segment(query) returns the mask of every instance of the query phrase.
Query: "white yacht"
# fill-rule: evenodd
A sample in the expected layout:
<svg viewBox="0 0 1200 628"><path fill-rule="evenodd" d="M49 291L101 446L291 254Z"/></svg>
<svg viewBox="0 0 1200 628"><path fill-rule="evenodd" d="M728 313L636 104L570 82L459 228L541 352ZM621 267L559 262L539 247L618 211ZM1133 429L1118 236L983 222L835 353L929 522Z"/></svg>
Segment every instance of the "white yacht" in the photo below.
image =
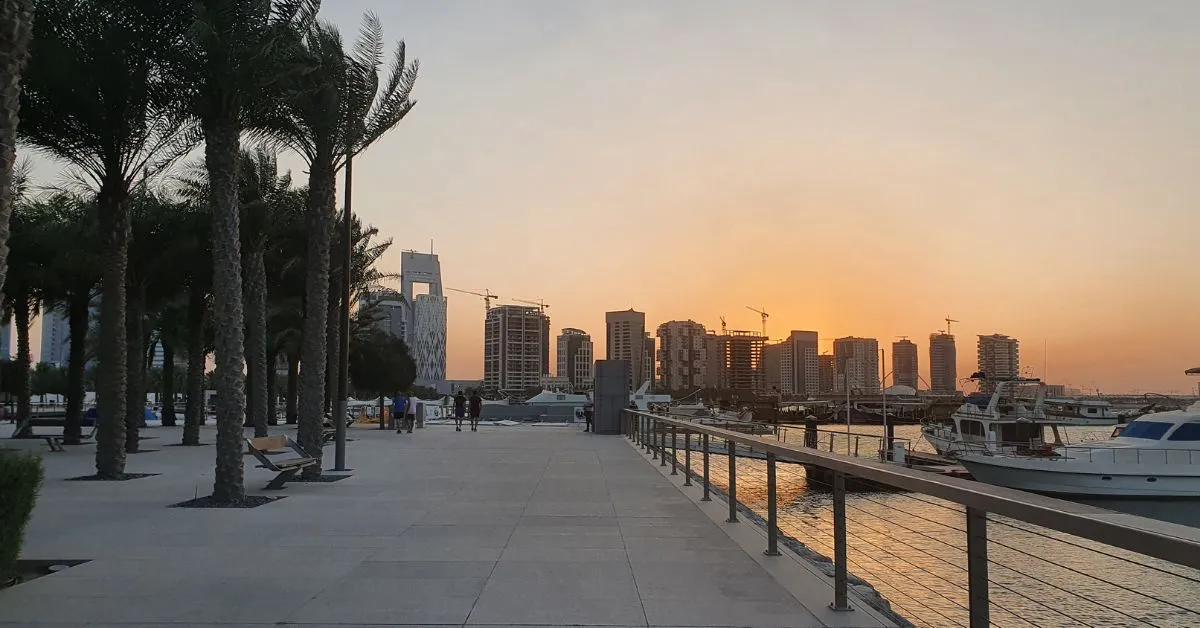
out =
<svg viewBox="0 0 1200 628"><path fill-rule="evenodd" d="M963 404L951 414L951 422L935 422L922 425L922 435L934 448L939 455L953 458L965 451L1005 451L1017 453L1043 448L1049 443L1061 444L1062 438L1057 428L1092 424L1085 418L1046 413L1045 407L1045 385L1041 380L1032 378L1014 378L994 381L995 389L991 395L977 393L968 395ZM1035 389L1031 400L1027 391L1031 387Z"/></svg>
<svg viewBox="0 0 1200 628"><path fill-rule="evenodd" d="M1058 445L1027 453L976 450L959 453L958 459L976 480L1007 487L1052 494L1123 497L1200 497L1200 402L1186 409L1145 415L1127 424L1109 440L1085 445Z"/></svg>
<svg viewBox="0 0 1200 628"><path fill-rule="evenodd" d="M1068 419L1077 425L1100 426L1110 426L1119 423L1123 417L1107 400L1095 399L1048 398L1044 401L1046 416Z"/></svg>

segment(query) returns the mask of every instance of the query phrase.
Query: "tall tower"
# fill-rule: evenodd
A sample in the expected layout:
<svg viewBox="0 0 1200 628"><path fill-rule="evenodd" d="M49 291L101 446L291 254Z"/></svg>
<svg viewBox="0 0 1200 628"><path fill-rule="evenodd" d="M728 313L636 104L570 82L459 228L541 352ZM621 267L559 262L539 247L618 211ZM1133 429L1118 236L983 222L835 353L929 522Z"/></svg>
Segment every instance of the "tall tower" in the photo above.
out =
<svg viewBox="0 0 1200 628"><path fill-rule="evenodd" d="M582 330L574 328L563 328L561 333L557 338L557 364L556 375L561 378L565 377L570 383L573 392L591 390L594 379L593 345L590 335Z"/></svg>
<svg viewBox="0 0 1200 628"><path fill-rule="evenodd" d="M484 336L484 387L507 392L518 392L541 386L541 376L548 372L549 319L540 308L514 305L501 305L490 309L486 314Z"/></svg>
<svg viewBox="0 0 1200 628"><path fill-rule="evenodd" d="M410 250L402 252L401 265L401 292L402 302L411 308L406 314L404 329L404 338L409 346L416 364L417 380L420 384L432 385L446 379L446 325L447 301L443 293L439 256L432 253L422 253ZM414 288L417 284L425 286L428 292L414 296Z"/></svg>
<svg viewBox="0 0 1200 628"><path fill-rule="evenodd" d="M951 334L938 332L930 335L929 347L930 361L930 385L932 393L943 394L952 394L957 392L956 348L955 337Z"/></svg>
<svg viewBox="0 0 1200 628"><path fill-rule="evenodd" d="M789 351L785 351L785 358L790 360L790 366L783 369L785 373L790 373L790 381L784 381L785 391L798 395L815 395L820 392L819 379L819 369L818 332L793 330L786 341Z"/></svg>
<svg viewBox="0 0 1200 628"><path fill-rule="evenodd" d="M70 334L68 316L58 308L43 308L42 317L41 348L39 361L57 366L66 366L68 362Z"/></svg>
<svg viewBox="0 0 1200 628"><path fill-rule="evenodd" d="M915 390L918 386L918 349L914 342L905 339L892 343L892 362L893 384L911 387Z"/></svg>
<svg viewBox="0 0 1200 628"><path fill-rule="evenodd" d="M683 391L703 387L707 364L706 338L706 330L703 324L690 320L685 321L670 321L660 324L657 329L658 349L657 355L660 366L660 385L670 391Z"/></svg>
<svg viewBox="0 0 1200 628"><path fill-rule="evenodd" d="M644 368L645 340L645 314L631 309L624 311L606 312L606 359L623 360L629 363L629 387L632 392L648 379Z"/></svg>
<svg viewBox="0 0 1200 628"><path fill-rule="evenodd" d="M834 340L834 350L836 373L834 384L838 392L844 393L848 385L853 392L863 394L877 394L880 389L880 381L878 340L871 338L846 337Z"/></svg>
<svg viewBox="0 0 1200 628"><path fill-rule="evenodd" d="M1020 374L1019 351L1019 341L1002 334L991 335L979 335L977 348L978 370L984 373L988 380L1006 379L1016 377Z"/></svg>

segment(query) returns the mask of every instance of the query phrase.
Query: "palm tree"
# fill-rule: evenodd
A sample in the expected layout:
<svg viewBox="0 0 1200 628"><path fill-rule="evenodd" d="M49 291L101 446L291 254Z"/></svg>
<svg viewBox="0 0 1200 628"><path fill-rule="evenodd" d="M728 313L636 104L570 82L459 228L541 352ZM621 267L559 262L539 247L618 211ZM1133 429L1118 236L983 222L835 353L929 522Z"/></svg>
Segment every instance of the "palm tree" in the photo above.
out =
<svg viewBox="0 0 1200 628"><path fill-rule="evenodd" d="M217 320L215 342L217 387L217 450L213 500L232 504L243 499L242 428L245 404L243 375L244 351L242 287L238 185L240 136L247 122L263 117L259 107L270 109L276 106L272 91L279 87L287 45L314 21L319 4L318 0L196 0L195 57L192 73L199 86L193 109L203 128L213 222L213 314Z"/></svg>
<svg viewBox="0 0 1200 628"><path fill-rule="evenodd" d="M170 67L175 52L184 48L192 4L184 0L39 0L31 59L26 69L20 103L25 117L18 131L26 142L72 165L81 180L97 190L98 219L103 265L102 297L98 354L97 406L99 415L96 460L97 478L120 479L125 466L125 425L121 418L126 395L125 279L130 228L128 206L129 191L136 180L155 175L195 145L181 97L188 87Z"/></svg>
<svg viewBox="0 0 1200 628"><path fill-rule="evenodd" d="M287 101L287 107L269 125L276 140L299 154L309 166L308 245L306 256L305 315L300 366L298 439L301 446L317 458L321 457L320 424L326 386L328 310L330 306L330 247L336 174L351 158L396 125L414 105L408 96L416 76L416 64L406 65L403 44L398 47L388 82L379 90L378 69L383 48L381 27L374 16L368 13L353 58L345 54L338 29L328 24L316 24L304 37L304 58L309 68L300 81L301 87ZM305 476L320 475L320 465L305 468Z"/></svg>
<svg viewBox="0 0 1200 628"><path fill-rule="evenodd" d="M43 300L43 288L48 282L46 271L52 257L47 239L47 225L52 224L52 209L48 201L23 201L17 205L11 216L12 244L7 256L8 275L3 292L4 320L11 320L16 333L16 367L14 388L17 394L17 423L28 420L31 416L31 373L30 332L31 324Z"/></svg>
<svg viewBox="0 0 1200 628"><path fill-rule="evenodd" d="M14 200L14 179L16 172L16 135L20 103L21 77L29 56L29 47L34 16L33 0L0 0L0 24L4 25L0 30L0 290L4 285L7 269L8 246L10 217Z"/></svg>

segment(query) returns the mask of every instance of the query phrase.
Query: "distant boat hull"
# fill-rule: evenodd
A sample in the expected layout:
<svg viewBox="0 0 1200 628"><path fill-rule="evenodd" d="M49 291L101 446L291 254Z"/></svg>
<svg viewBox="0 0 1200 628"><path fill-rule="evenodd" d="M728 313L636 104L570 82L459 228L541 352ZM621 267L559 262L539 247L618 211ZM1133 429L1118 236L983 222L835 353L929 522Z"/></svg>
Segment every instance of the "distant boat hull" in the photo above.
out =
<svg viewBox="0 0 1200 628"><path fill-rule="evenodd" d="M977 453L962 453L956 458L971 474L974 479L990 484L1052 495L1140 498L1200 498L1200 464L1160 464L1148 463L1136 465L1124 464L1117 466L1081 460L994 456Z"/></svg>

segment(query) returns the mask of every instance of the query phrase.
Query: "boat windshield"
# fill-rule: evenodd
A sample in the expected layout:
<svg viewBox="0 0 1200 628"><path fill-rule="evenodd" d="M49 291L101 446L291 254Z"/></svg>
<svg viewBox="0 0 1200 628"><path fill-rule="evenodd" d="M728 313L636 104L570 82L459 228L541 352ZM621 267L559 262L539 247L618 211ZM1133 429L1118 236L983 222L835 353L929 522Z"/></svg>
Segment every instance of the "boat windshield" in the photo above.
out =
<svg viewBox="0 0 1200 628"><path fill-rule="evenodd" d="M1173 426L1173 424L1163 422L1138 420L1130 423L1119 433L1121 437L1146 439L1151 440L1160 440L1165 433Z"/></svg>

